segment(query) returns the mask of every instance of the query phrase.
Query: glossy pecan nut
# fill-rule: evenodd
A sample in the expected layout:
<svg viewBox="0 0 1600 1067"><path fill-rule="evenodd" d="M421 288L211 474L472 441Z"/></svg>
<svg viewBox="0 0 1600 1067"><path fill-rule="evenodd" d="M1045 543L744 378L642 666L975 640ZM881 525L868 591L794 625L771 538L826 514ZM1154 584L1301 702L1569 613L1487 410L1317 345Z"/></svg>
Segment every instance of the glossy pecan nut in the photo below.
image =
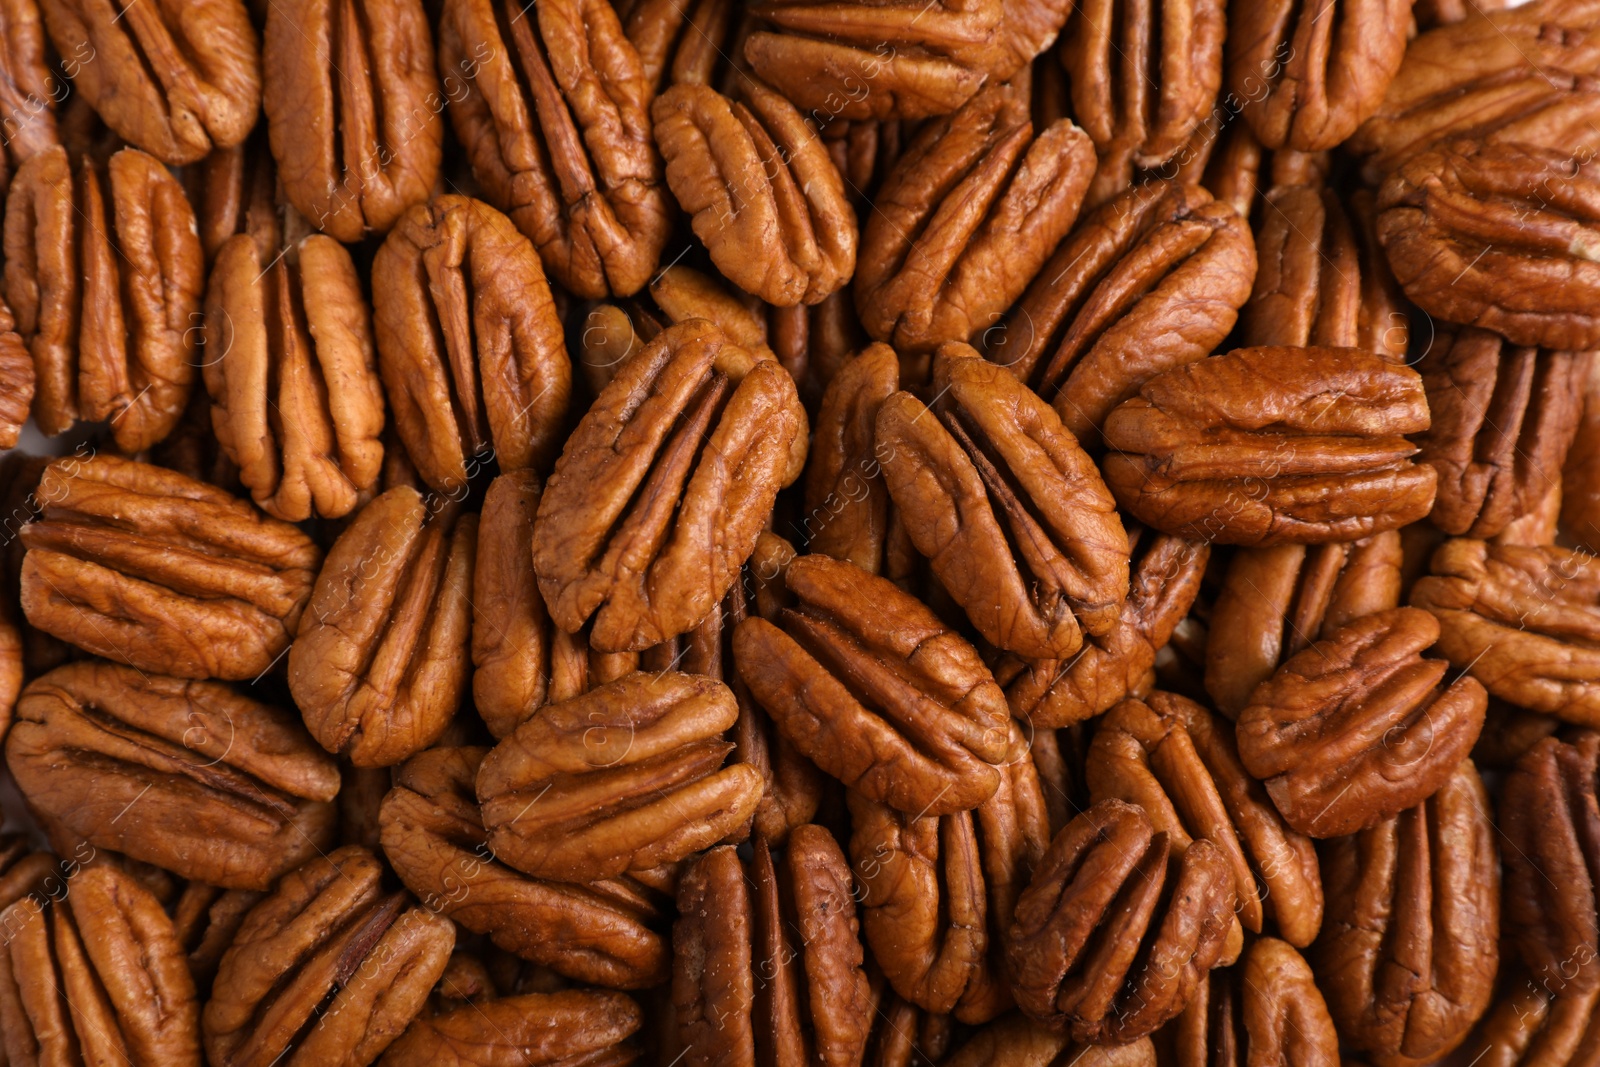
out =
<svg viewBox="0 0 1600 1067"><path fill-rule="evenodd" d="M1233 875L1220 848L1203 839L1192 842L1177 861L1169 864L1173 850L1169 834L1156 831L1140 807L1108 799L1080 814L1057 834L1019 899L1006 942L1008 970L1016 1002L1026 1015L1079 1041L1121 1045L1143 1037L1182 1012L1209 970L1220 960L1233 926Z"/></svg>
<svg viewBox="0 0 1600 1067"><path fill-rule="evenodd" d="M216 149L194 165L184 168L181 176L195 213L202 248L209 265L225 242L237 234L252 234L261 248L278 249L285 245L285 229L309 228L296 212L292 219L287 217L291 211L279 203L276 167L270 153L264 124L258 124L251 136L237 146Z"/></svg>
<svg viewBox="0 0 1600 1067"><path fill-rule="evenodd" d="M478 774L477 787L490 846L502 861L537 878L584 883L677 861L737 831L749 821L762 792L759 772L745 764L722 765L734 746L719 738L737 719L737 702L726 686L712 679L665 671L656 674L634 673L557 704L547 704L489 752Z"/></svg>
<svg viewBox="0 0 1600 1067"><path fill-rule="evenodd" d="M654 275L671 223L670 206L652 136L649 109L652 88L637 49L630 43L612 6L602 0L555 0L525 11L515 0L447 0L439 25L440 70L445 72L452 123L489 202L506 213L534 245L551 275L576 296L593 299L634 294Z"/></svg>
<svg viewBox="0 0 1600 1067"><path fill-rule="evenodd" d="M158 467L105 455L56 459L45 471L36 494L42 508L40 518L22 529L21 603L31 625L92 652L149 671L193 678L251 679L268 669L288 646L308 600L321 553L307 535L220 490Z"/></svg>
<svg viewBox="0 0 1600 1067"><path fill-rule="evenodd" d="M1600 994L1595 989L1555 996L1524 975L1515 975L1496 999L1479 1027L1453 1054L1441 1062L1447 1067L1470 1067L1474 1062L1482 1067L1590 1067L1593 1049L1600 1048L1600 1013L1595 1010Z"/></svg>
<svg viewBox="0 0 1600 1067"><path fill-rule="evenodd" d="M20 167L6 202L4 292L19 334L32 353L37 377L33 416L45 434L61 433L79 420L109 420L116 445L130 454L165 438L181 417L194 381L205 269L192 209L179 182L152 157L132 148L115 153L103 172L85 159L74 169L64 148L49 148Z"/></svg>
<svg viewBox="0 0 1600 1067"><path fill-rule="evenodd" d="M34 398L36 377L32 354L17 331L16 319L0 298L0 448L10 449L16 446L24 424L28 419Z"/></svg>
<svg viewBox="0 0 1600 1067"><path fill-rule="evenodd" d="M1275 805L1292 827L1317 838L1349 834L1416 805L1437 791L1470 751L1482 726L1487 699L1482 685L1467 675L1445 684L1449 663L1420 655L1439 639L1439 622L1419 608L1405 607L1365 615L1332 631L1286 661L1271 678L1257 687L1238 719L1238 751L1250 773L1264 781Z"/></svg>
<svg viewBox="0 0 1600 1067"><path fill-rule="evenodd" d="M1471 760L1461 762L1433 798L1358 833L1331 841L1323 853L1330 913L1312 957L1330 1009L1345 1037L1380 1065L1435 1061L1460 1044L1491 1002L1500 954L1500 855L1487 792Z"/></svg>
<svg viewBox="0 0 1600 1067"><path fill-rule="evenodd" d="M1264 788L1244 769L1228 722L1181 695L1156 691L1144 701L1126 700L1110 710L1097 729L1085 764L1090 800L1119 799L1142 808L1157 831L1167 833L1176 853L1198 839L1208 840L1224 854L1235 879L1236 913L1243 926L1258 935L1271 923L1285 940L1299 948L1311 944L1323 921L1323 894L1316 853L1311 839L1285 825Z"/></svg>
<svg viewBox="0 0 1600 1067"><path fill-rule="evenodd" d="M497 946L574 980L610 988L647 988L667 979L669 948L665 937L654 929L658 910L642 886L625 879L582 885L531 879L503 864L489 848L474 788L480 764L487 750L482 748L433 748L410 759L396 771L395 785L383 801L380 817L382 850L400 878L424 905L475 933L487 934Z"/></svg>
<svg viewBox="0 0 1600 1067"><path fill-rule="evenodd" d="M314 233L278 253L239 233L219 248L207 284L202 376L213 403L211 417L218 443L240 470L240 479L258 505L273 516L297 523L313 516L336 518L347 515L376 484L382 463L385 401L378 377L369 309L350 253L330 237Z"/></svg>
<svg viewBox="0 0 1600 1067"><path fill-rule="evenodd" d="M433 39L421 0L353 0L332 4L317 0L276 1L267 7L262 56L264 105L272 152L285 196L313 227L347 243L387 232L408 208L429 198L440 171L444 103L434 65Z"/></svg>
<svg viewBox="0 0 1600 1067"><path fill-rule="evenodd" d="M313 745L293 713L259 703L218 684L159 677L98 660L62 666L30 683L18 705L18 718L6 740L7 764L34 811L97 847L113 849L207 884L231 888L265 889L280 875L332 842L339 777L334 763Z"/></svg>
<svg viewBox="0 0 1600 1067"><path fill-rule="evenodd" d="M740 676L786 738L821 769L867 797L902 812L939 815L971 810L996 793L1009 746L1005 697L975 649L922 604L885 579L825 556L811 555L793 561L785 572L786 587L796 600L773 620L746 618L734 634L734 658Z"/></svg>
<svg viewBox="0 0 1600 1067"><path fill-rule="evenodd" d="M788 1062L850 1067L861 1063L873 1017L849 867L841 850L827 830L811 824L795 828L783 856L775 859L763 840L757 840L747 869L732 846L723 845L701 856L686 870L678 889L679 918L673 929L674 962L671 995L680 1040L691 1063Z"/></svg>
<svg viewBox="0 0 1600 1067"><path fill-rule="evenodd" d="M0 7L0 126L3 135L4 166L0 166L0 176L8 182L15 168L42 150L61 143L56 111L68 92L50 50L39 0L6 0ZM63 58L60 65L70 72L95 56L92 45L85 43Z"/></svg>
<svg viewBox="0 0 1600 1067"><path fill-rule="evenodd" d="M1075 222L1094 170L1094 147L1084 132L1064 118L1036 133L1029 119L1026 94L1000 84L983 90L954 114L924 125L878 190L861 235L854 292L859 317L868 334L905 352L927 352L943 341L973 341L993 325L1025 288Z"/></svg>
<svg viewBox="0 0 1600 1067"><path fill-rule="evenodd" d="M246 915L265 894L259 890L226 889L197 882L189 882L175 903L169 907L178 938L187 955L187 964L201 998L207 996L222 955L233 940Z"/></svg>
<svg viewBox="0 0 1600 1067"><path fill-rule="evenodd" d="M521 720L546 701L557 651L550 646L556 633L539 592L531 558L531 528L543 487L535 471L521 470L501 474L492 481L484 497L479 522L472 586L471 613L472 694L474 707L497 739L508 735Z"/></svg>
<svg viewBox="0 0 1600 1067"><path fill-rule="evenodd" d="M474 1067L487 1063L513 1063L529 1067L563 1067L576 1063L620 1064L632 1059L636 1051L626 1042L645 1022L640 1006L623 993L572 989L476 1001L446 1013L417 1018L378 1060L378 1067Z"/></svg>
<svg viewBox="0 0 1600 1067"><path fill-rule="evenodd" d="M1054 406L1066 427L1089 447L1097 443L1106 415L1153 375L1210 354L1228 334L1249 294L1256 267L1248 226L1227 204L1213 200L1203 188L1166 180L1132 188L1087 216L1036 274L1024 295L984 338L987 357L1008 368Z"/></svg>
<svg viewBox="0 0 1600 1067"><path fill-rule="evenodd" d="M79 870L66 894L47 908L42 900L27 896L0 913L0 1046L12 1064L120 1063L134 1067L200 1067L199 1009L193 983L172 924L157 899L134 878L110 865Z"/></svg>
<svg viewBox="0 0 1600 1067"><path fill-rule="evenodd" d="M1517 518L1534 510L1543 496L1558 484L1565 456L1577 432L1589 359L1586 353L1550 352L1507 345L1499 335L1470 327L1459 331L1440 331L1416 366L1423 379L1432 419L1430 429L1416 440L1421 449L1418 459L1438 471L1438 493L1430 519L1447 534L1487 539L1496 536Z"/></svg>
<svg viewBox="0 0 1600 1067"><path fill-rule="evenodd" d="M255 125L262 97L260 44L242 0L204 0L119 6L102 0L39 0L46 27L57 54L78 59L71 66L72 84L119 137L173 166L196 162L215 148L227 148L243 142Z"/></svg>
<svg viewBox="0 0 1600 1067"><path fill-rule="evenodd" d="M899 390L899 359L890 346L875 342L842 365L823 393L814 430L805 483L805 514L800 523L810 551L847 561L870 573L879 574L890 564L891 539L904 536L904 525L897 516L891 518L891 500L882 473L883 450L876 444L875 421L884 402Z"/></svg>
<svg viewBox="0 0 1600 1067"><path fill-rule="evenodd" d="M253 1067L372 1062L422 1010L428 993L445 968L456 938L451 921L420 907L403 892L387 892L381 884L383 865L368 850L348 845L308 863L284 877L271 894L252 909L223 958L201 1020L206 1059L215 1067Z"/></svg>
<svg viewBox="0 0 1600 1067"><path fill-rule="evenodd" d="M362 767L391 766L438 740L457 710L467 686L474 558L478 517L431 506L417 491L401 485L365 505L330 549L288 657L288 686L313 735L328 750Z"/></svg>
<svg viewBox="0 0 1600 1067"><path fill-rule="evenodd" d="M458 491L491 451L502 470L547 467L558 447L571 387L571 368L560 321L534 249L503 214L469 197L443 195L407 210L373 259L374 320L381 372L400 437L423 479L437 491Z"/></svg>
<svg viewBox="0 0 1600 1067"><path fill-rule="evenodd" d="M1071 1040L1065 1035L1040 1025L1022 1015L1014 1014L979 1030L943 1062L948 1067L1154 1067L1159 1062L1152 1042L1147 1038L1121 1045L1085 1045Z"/></svg>
<svg viewBox="0 0 1600 1067"><path fill-rule="evenodd" d="M1429 419L1421 378L1412 370L1356 349L1266 347L1244 349L1174 368L1151 379L1107 417L1105 479L1119 503L1147 526L1192 539L1251 545L1354 540L1418 521L1431 509L1435 485L1434 469L1410 461L1417 449L1404 435L1427 430Z"/></svg>
<svg viewBox="0 0 1600 1067"><path fill-rule="evenodd" d="M1276 1064L1282 1067L1339 1067L1339 1036L1309 965L1293 946L1272 936L1254 939L1240 966L1215 970L1203 981L1189 1005L1162 1037L1172 1044L1164 1062L1176 1067L1245 1067L1249 1064Z"/></svg>
<svg viewBox="0 0 1600 1067"><path fill-rule="evenodd" d="M541 499L531 538L534 564L550 615L563 630L575 634L592 616L591 643L602 651L640 650L689 630L713 610L749 556L781 486L799 476L792 452L805 433L805 420L792 379L774 360L760 358L705 320L694 320L666 329L621 368L567 440Z"/></svg>
<svg viewBox="0 0 1600 1067"><path fill-rule="evenodd" d="M1584 360L1586 368L1578 387L1580 409L1577 427L1564 461L1559 492L1560 500L1559 522L1577 545L1593 550L1600 547L1600 360L1591 356Z"/></svg>
<svg viewBox="0 0 1600 1067"><path fill-rule="evenodd" d="M856 217L836 168L816 130L786 97L750 81L733 101L705 85L680 85L669 88L652 105L655 134L665 165L665 180L720 272L739 287L772 305L814 304L841 288L855 271Z"/></svg>
<svg viewBox="0 0 1600 1067"><path fill-rule="evenodd" d="M1333 148L1347 139L1384 101L1387 88L1401 66L1412 25L1410 0L1319 0L1306 6L1283 0L1230 5L1227 36L1227 86L1259 140L1267 147L1315 151Z"/></svg>

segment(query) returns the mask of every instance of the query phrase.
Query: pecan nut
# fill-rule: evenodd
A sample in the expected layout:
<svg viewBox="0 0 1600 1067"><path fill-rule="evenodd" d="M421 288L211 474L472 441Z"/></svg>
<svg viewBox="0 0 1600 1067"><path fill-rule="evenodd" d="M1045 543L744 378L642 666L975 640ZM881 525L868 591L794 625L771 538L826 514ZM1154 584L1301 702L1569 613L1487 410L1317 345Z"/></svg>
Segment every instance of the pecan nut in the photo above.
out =
<svg viewBox="0 0 1600 1067"><path fill-rule="evenodd" d="M892 347L876 342L854 356L841 367L825 389L817 417L805 481L806 514L801 527L810 551L850 562L873 575L891 568L892 539L904 536L904 524L891 515L891 501L882 473L883 452L876 443L875 424L881 405L899 389L899 359Z"/></svg>
<svg viewBox="0 0 1600 1067"><path fill-rule="evenodd" d="M56 111L66 92L47 42L47 36L38 0L6 0L0 7L0 117L5 134L0 175L7 183L17 167L42 150L61 143ZM63 65L72 70L95 55L87 41L63 59Z"/></svg>
<svg viewBox="0 0 1600 1067"><path fill-rule="evenodd" d="M472 583L471 657L473 705L496 739L506 737L519 722L547 700L559 650L551 647L555 632L538 589L531 558L531 528L543 488L537 474L529 469L502 474L492 481L484 497L480 517Z"/></svg>
<svg viewBox="0 0 1600 1067"><path fill-rule="evenodd" d="M1339 1063L1339 1035L1308 963L1290 944L1276 938L1264 937L1254 940L1239 967L1213 970L1197 991L1194 999L1169 1030L1174 1067L1245 1067L1252 1064L1274 1064L1283 1067L1337 1067Z"/></svg>
<svg viewBox="0 0 1600 1067"><path fill-rule="evenodd" d="M631 1059L634 1051L627 1041L645 1022L638 1004L622 993L573 989L546 993L533 993L475 1002L445 1013L416 1019L378 1061L378 1067L474 1067L487 1063L513 1063L528 1067L556 1067L576 1063L615 1063Z"/></svg>
<svg viewBox="0 0 1600 1067"><path fill-rule="evenodd" d="M1147 1037L1124 1045L1082 1045L1021 1015L1013 1015L980 1030L942 1062L948 1067L1154 1067L1159 1062L1153 1044Z"/></svg>
<svg viewBox="0 0 1600 1067"><path fill-rule="evenodd" d="M730 0L700 0L688 6L672 0L625 0L615 5L628 39L638 50L648 83L657 94L672 84L709 85L721 88L743 74L742 47L753 21L746 9Z"/></svg>
<svg viewBox="0 0 1600 1067"><path fill-rule="evenodd" d="M16 320L9 309L0 298L0 448L9 449L17 445L24 424L29 416L35 393L36 375L32 354L17 331Z"/></svg>
<svg viewBox="0 0 1600 1067"><path fill-rule="evenodd" d="M309 597L321 553L304 533L217 489L161 468L105 455L56 459L45 471L36 494L43 508L39 520L22 528L21 603L31 625L94 653L144 670L192 678L251 679L268 669L289 645Z"/></svg>
<svg viewBox="0 0 1600 1067"><path fill-rule="evenodd" d="M1474 1062L1483 1067L1511 1067L1545 1065L1552 1067L1587 1067L1588 1052L1600 1046L1600 1013L1595 1010L1600 993L1594 990L1556 995L1526 976L1516 976L1505 988L1472 1036L1452 1055L1442 1062L1449 1067L1467 1067Z"/></svg>
<svg viewBox="0 0 1600 1067"><path fill-rule="evenodd" d="M1421 378L1412 370L1356 349L1266 347L1244 349L1174 368L1151 379L1107 417L1105 479L1119 503L1147 526L1192 539L1251 545L1353 540L1418 521L1431 509L1435 487L1434 469L1410 461L1417 448L1403 436L1427 430L1429 419Z"/></svg>
<svg viewBox="0 0 1600 1067"><path fill-rule="evenodd" d="M1580 411L1577 426L1562 469L1559 520L1576 544L1591 549L1600 548L1600 360L1591 356L1585 360L1586 370L1578 387Z"/></svg>

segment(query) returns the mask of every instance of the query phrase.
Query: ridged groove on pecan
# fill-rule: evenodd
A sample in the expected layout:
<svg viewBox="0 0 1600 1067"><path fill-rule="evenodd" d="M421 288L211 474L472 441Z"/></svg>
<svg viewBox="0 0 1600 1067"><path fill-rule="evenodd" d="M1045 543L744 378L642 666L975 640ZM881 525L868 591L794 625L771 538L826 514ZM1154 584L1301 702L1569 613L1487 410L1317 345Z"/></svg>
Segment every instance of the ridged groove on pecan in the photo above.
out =
<svg viewBox="0 0 1600 1067"><path fill-rule="evenodd" d="M24 424L29 416L35 394L36 374L32 354L17 332L16 321L9 309L0 298L0 448L9 449L17 445Z"/></svg>
<svg viewBox="0 0 1600 1067"><path fill-rule="evenodd" d="M1470 1040L1443 1062L1450 1067L1466 1067L1474 1058L1479 1067L1513 1067L1549 1064L1553 1067L1593 1067L1593 1051L1600 1047L1600 1013L1594 1009L1600 1000L1600 990L1563 992L1547 990L1520 971L1514 971Z"/></svg>
<svg viewBox="0 0 1600 1067"><path fill-rule="evenodd" d="M742 76L742 44L753 22L746 9L732 0L696 0L688 5L673 0L634 0L615 5L627 37L638 51L648 84L656 94L673 84L711 85L720 89Z"/></svg>
<svg viewBox="0 0 1600 1067"><path fill-rule="evenodd" d="M532 566L531 529L543 488L539 476L529 469L500 474L492 481L484 497L480 516L473 580L471 647L473 705L495 738L504 738L550 694L557 650L550 647L558 632L548 617Z"/></svg>
<svg viewBox="0 0 1600 1067"><path fill-rule="evenodd" d="M567 989L552 992L528 993L479 1001L440 1014L419 1017L378 1061L378 1067L467 1067L471 1064L505 1062L527 1067L558 1067L579 1063L596 1067L623 1067L637 1058L637 1050L624 1042L644 1025L644 1014L634 999L619 993L584 989Z"/></svg>
<svg viewBox="0 0 1600 1067"><path fill-rule="evenodd" d="M1254 939L1241 966L1213 971L1171 1029L1173 1067L1245 1067L1249 1064L1275 1064L1284 1067L1340 1067L1339 1036L1309 964L1290 944L1271 936Z"/></svg>
<svg viewBox="0 0 1600 1067"><path fill-rule="evenodd" d="M60 144L55 105L62 99L63 89L48 49L46 31L38 0L6 0L0 7L0 109L5 134L4 157L13 169L46 148ZM94 52L81 48L65 57L67 62L82 63ZM8 183L13 170L0 169L0 174Z"/></svg>
<svg viewBox="0 0 1600 1067"><path fill-rule="evenodd" d="M873 343L845 363L827 385L817 417L805 483L805 516L802 523L810 551L853 563L869 573L880 574L890 530L890 501L881 466L883 455L876 442L875 423L880 406L899 389L899 357L889 345Z"/></svg>

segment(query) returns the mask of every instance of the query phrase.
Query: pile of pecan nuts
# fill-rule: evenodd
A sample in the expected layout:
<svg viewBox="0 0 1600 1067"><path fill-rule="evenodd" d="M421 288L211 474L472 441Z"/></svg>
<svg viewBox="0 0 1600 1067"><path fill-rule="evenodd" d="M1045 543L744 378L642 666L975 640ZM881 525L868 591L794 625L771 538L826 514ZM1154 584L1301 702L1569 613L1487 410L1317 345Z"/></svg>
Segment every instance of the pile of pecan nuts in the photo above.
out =
<svg viewBox="0 0 1600 1067"><path fill-rule="evenodd" d="M511 1067L1596 1067L1600 1060L1600 0L964 0L0 0L0 736L0 1065Z"/></svg>

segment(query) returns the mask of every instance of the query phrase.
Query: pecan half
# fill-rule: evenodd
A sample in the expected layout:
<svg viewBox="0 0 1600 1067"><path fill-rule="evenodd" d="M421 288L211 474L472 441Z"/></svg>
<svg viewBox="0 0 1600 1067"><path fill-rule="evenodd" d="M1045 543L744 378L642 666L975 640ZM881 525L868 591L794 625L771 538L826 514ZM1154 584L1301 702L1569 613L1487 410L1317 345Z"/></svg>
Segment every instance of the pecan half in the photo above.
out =
<svg viewBox="0 0 1600 1067"><path fill-rule="evenodd" d="M1514 976L1470 1038L1443 1062L1447 1067L1514 1067L1591 1067L1593 1050L1600 1047L1600 1013L1595 1010L1600 993L1594 990L1557 995L1543 988L1532 979L1520 974Z"/></svg>
<svg viewBox="0 0 1600 1067"><path fill-rule="evenodd" d="M0 166L0 175L8 184L13 170L40 151L60 143L56 109L66 93L50 52L39 0L5 0L0 7L0 126L3 135L4 166ZM62 61L69 71L94 58L93 46L85 43Z"/></svg>
<svg viewBox="0 0 1600 1067"><path fill-rule="evenodd" d="M884 453L876 443L875 422L882 404L899 389L899 359L890 346L875 342L843 364L824 391L814 430L805 483L806 514L801 524L810 551L847 561L874 575L891 569L892 540L904 538L904 524L891 516L891 504L881 465Z"/></svg>
<svg viewBox="0 0 1600 1067"><path fill-rule="evenodd" d="M1021 1015L1012 1015L978 1031L943 1062L946 1067L1155 1067L1158 1061L1152 1042L1147 1038L1123 1045L1086 1045L1078 1043Z"/></svg>
<svg viewBox="0 0 1600 1067"><path fill-rule="evenodd" d="M559 649L551 647L556 634L539 591L531 560L531 528L543 488L537 474L529 469L502 474L492 481L484 497L479 521L473 580L471 640L473 705L496 739L505 737L533 710L545 702Z"/></svg>
<svg viewBox="0 0 1600 1067"><path fill-rule="evenodd" d="M552 276L577 296L594 299L638 292L654 274L670 228L670 205L661 183L663 167L652 143L649 110L652 88L638 52L625 36L616 12L605 0L551 0L526 11L516 0L447 0L439 25L440 70L446 71L452 123L488 200L507 214L535 246Z"/></svg>
<svg viewBox="0 0 1600 1067"><path fill-rule="evenodd" d="M632 1060L635 1051L625 1042L645 1023L639 1005L622 993L573 989L477 1001L446 1013L416 1019L378 1061L378 1067L475 1067L487 1063L512 1063L527 1067L563 1067L578 1063L615 1064Z"/></svg>
<svg viewBox="0 0 1600 1067"><path fill-rule="evenodd" d="M732 0L696 0L688 5L672 0L624 0L615 5L628 39L638 51L652 92L660 92L672 84L709 85L721 89L743 76L742 47L753 21L747 10Z"/></svg>
<svg viewBox="0 0 1600 1067"><path fill-rule="evenodd" d="M1107 482L1118 502L1144 524L1192 539L1251 545L1352 540L1418 521L1428 513L1434 497L1434 469L1410 461L1418 449L1403 436L1427 430L1429 418L1420 376L1408 368L1356 349L1263 347L1242 349L1171 369L1151 379L1107 417L1104 436L1112 452L1102 465Z"/></svg>
<svg viewBox="0 0 1600 1067"><path fill-rule="evenodd" d="M797 600L772 620L747 618L734 633L734 659L741 678L784 736L805 756L850 787L901 812L940 815L972 810L996 792L1009 745L1005 698L975 649L924 606L887 580L826 556L812 555L795 560L785 571L786 587Z"/></svg>
<svg viewBox="0 0 1600 1067"><path fill-rule="evenodd" d="M18 442L23 425L27 421L34 398L36 377L32 354L17 332L16 321L9 309L0 298L0 449L14 448Z"/></svg>
<svg viewBox="0 0 1600 1067"><path fill-rule="evenodd" d="M105 455L56 459L45 471L36 494L43 508L39 519L22 529L21 603L32 625L96 654L145 670L193 678L251 679L268 669L288 646L309 596L321 553L304 533L219 490L162 468Z"/></svg>
<svg viewBox="0 0 1600 1067"><path fill-rule="evenodd" d="M314 1064L371 1063L416 1017L449 958L456 937L452 922L415 905L404 892L387 893L380 884L383 866L368 850L348 845L313 861L284 877L272 894L252 909L223 958L201 1020L206 1057L213 1067L309 1067Z"/></svg>
<svg viewBox="0 0 1600 1067"><path fill-rule="evenodd" d="M1019 899L1005 945L1013 994L1024 1014L1078 1040L1121 1045L1145 1036L1182 1012L1208 972L1221 957L1233 925L1233 875L1221 850L1205 839L1194 841L1168 869L1172 845L1169 834L1156 831L1140 807L1108 799L1080 814L1057 834Z"/></svg>
<svg viewBox="0 0 1600 1067"><path fill-rule="evenodd" d="M1308 963L1290 944L1270 936L1254 940L1239 967L1213 970L1201 984L1189 1006L1163 1035L1171 1045L1168 1062L1174 1067L1245 1067L1252 1064L1273 1064L1282 1067L1339 1067L1339 1035Z"/></svg>

